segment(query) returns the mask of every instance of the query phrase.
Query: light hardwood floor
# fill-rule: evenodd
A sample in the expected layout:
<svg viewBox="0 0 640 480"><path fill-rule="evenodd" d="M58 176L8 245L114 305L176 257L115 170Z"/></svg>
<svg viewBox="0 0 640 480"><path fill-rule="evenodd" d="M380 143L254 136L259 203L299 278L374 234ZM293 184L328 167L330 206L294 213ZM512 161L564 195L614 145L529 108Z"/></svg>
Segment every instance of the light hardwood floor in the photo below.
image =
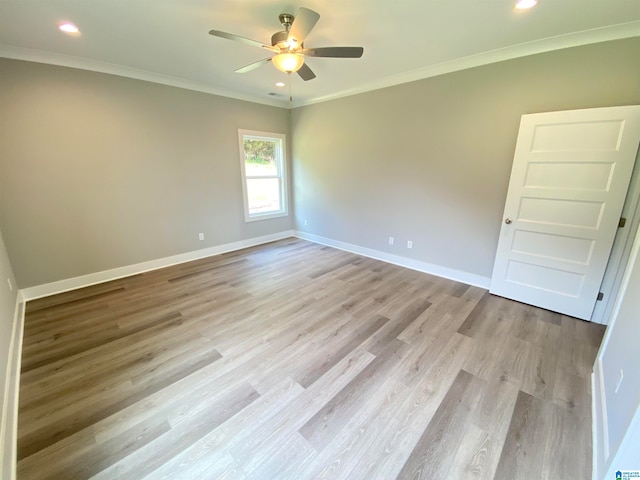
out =
<svg viewBox="0 0 640 480"><path fill-rule="evenodd" d="M487 291L296 239L287 240L184 264L31 302L27 306L20 394L18 479L30 479L367 479L590 479L591 470L590 372L604 328L490 295Z"/></svg>

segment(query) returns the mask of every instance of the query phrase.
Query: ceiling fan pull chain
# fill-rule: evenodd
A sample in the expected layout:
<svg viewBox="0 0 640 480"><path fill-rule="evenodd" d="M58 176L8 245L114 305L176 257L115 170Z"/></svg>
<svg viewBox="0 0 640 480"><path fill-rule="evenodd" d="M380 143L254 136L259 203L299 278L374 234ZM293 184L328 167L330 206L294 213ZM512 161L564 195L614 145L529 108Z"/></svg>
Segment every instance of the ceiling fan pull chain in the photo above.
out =
<svg viewBox="0 0 640 480"><path fill-rule="evenodd" d="M288 75L289 92L289 100L291 104L293 100L292 97L292 85L291 72L290 72L286 74Z"/></svg>

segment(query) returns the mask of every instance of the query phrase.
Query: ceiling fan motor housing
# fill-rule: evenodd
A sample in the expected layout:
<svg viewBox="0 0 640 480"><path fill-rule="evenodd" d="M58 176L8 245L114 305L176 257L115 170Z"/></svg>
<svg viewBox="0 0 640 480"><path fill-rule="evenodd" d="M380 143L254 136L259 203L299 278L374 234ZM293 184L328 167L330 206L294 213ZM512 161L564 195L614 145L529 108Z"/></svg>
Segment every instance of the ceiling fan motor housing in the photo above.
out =
<svg viewBox="0 0 640 480"><path fill-rule="evenodd" d="M282 48L287 48L288 46L287 40L288 38L289 33L286 31L279 31L272 35L271 40L271 42L272 46Z"/></svg>

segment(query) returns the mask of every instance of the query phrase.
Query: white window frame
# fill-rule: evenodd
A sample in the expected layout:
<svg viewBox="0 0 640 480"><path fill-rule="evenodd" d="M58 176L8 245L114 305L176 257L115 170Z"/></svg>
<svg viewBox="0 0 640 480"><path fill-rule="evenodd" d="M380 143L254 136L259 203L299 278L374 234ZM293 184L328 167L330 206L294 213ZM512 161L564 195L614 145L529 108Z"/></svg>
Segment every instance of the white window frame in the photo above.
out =
<svg viewBox="0 0 640 480"><path fill-rule="evenodd" d="M288 189L286 161L286 136L283 134L250 130L239 129L238 133L243 195L245 222L249 222L287 216L288 214ZM261 176L255 176L247 177L245 166L244 139L252 139L274 141L279 144L276 150L276 163L278 167L279 175ZM248 178L253 179L259 179L278 178L280 182L280 210L261 213L250 214L247 182Z"/></svg>

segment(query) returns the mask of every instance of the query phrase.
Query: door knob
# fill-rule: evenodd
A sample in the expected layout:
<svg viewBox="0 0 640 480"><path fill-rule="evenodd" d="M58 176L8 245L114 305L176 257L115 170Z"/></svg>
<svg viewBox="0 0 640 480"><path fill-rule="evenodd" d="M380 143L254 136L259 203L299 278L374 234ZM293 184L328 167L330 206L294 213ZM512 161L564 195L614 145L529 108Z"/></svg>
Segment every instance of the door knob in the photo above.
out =
<svg viewBox="0 0 640 480"><path fill-rule="evenodd" d="M512 219L510 218L506 218L505 221L506 224L510 224L512 223Z"/></svg>

